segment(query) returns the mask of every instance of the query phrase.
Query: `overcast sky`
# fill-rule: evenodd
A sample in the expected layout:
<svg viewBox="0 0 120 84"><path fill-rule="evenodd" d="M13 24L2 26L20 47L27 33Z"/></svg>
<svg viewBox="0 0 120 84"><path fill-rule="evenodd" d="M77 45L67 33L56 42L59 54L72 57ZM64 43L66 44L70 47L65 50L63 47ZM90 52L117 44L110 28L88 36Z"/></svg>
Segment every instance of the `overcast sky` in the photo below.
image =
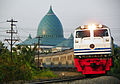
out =
<svg viewBox="0 0 120 84"><path fill-rule="evenodd" d="M0 40L2 40L2 41L6 38L8 38L8 34L5 33L6 30L10 29L9 27L10 25L4 21L11 19L12 18L13 18L18 21L17 26L19 36L21 40L25 40L30 33L34 38L36 36L37 32L38 25L43 17L49 10L51 4L53 9L53 10L60 20L63 26L64 34L64 35L66 38L70 36L70 33L73 33L75 28L76 28L81 25L93 23L98 23L107 25L111 30L113 38L114 38L116 45L117 43L120 47L120 0L0 0Z"/></svg>

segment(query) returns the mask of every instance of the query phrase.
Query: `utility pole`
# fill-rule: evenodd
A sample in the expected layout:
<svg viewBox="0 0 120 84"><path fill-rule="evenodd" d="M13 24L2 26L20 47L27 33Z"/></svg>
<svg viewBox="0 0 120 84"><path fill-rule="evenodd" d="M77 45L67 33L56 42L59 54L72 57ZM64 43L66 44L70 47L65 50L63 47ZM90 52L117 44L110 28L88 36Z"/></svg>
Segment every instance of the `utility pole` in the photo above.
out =
<svg viewBox="0 0 120 84"><path fill-rule="evenodd" d="M17 31L16 31L12 28L17 25L14 24L14 23L19 21L16 21L12 19L10 20L8 20L6 21L11 23L11 30L7 30L6 33L10 33L11 34L11 38L9 39L5 39L5 41L7 41L9 43L11 52L11 61L12 59L12 46L17 42L15 41L20 41L18 39L14 38L13 39L13 34L17 34Z"/></svg>
<svg viewBox="0 0 120 84"><path fill-rule="evenodd" d="M40 51L39 53L40 45L40 39L43 37L37 36L39 37L35 37L38 38L38 69L40 66L39 67L40 64L39 59Z"/></svg>

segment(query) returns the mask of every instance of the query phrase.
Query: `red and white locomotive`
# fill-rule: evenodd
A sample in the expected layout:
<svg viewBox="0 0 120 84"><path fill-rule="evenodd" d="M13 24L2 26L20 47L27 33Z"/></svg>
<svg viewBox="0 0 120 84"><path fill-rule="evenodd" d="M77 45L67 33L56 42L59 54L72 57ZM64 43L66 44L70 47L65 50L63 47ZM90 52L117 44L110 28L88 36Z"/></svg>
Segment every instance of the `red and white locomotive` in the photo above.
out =
<svg viewBox="0 0 120 84"><path fill-rule="evenodd" d="M90 25L84 25L79 27L75 29L74 36L74 55L75 67L77 68L78 72L82 72L82 74L105 74L106 72L106 71L110 70L110 66L112 66L113 47L113 40L111 35L110 30L107 26L99 24L92 24Z"/></svg>

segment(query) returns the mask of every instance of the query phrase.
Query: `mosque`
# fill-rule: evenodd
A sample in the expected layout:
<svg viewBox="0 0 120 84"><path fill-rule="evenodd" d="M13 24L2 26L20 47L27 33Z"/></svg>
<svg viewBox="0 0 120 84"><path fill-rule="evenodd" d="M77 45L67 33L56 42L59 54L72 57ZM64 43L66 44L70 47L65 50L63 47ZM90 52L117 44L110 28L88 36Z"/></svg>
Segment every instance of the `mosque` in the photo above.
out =
<svg viewBox="0 0 120 84"><path fill-rule="evenodd" d="M29 34L28 38L24 41L16 45L19 46L17 45L22 46L35 46L35 44L39 44L40 50L42 52L55 52L64 50L73 48L73 35L71 34L69 38L64 38L63 29L62 25L59 19L55 14L52 9L52 6L50 6L50 8L46 15L43 18L40 22L38 26L37 33L36 37L34 38L32 38L30 34Z"/></svg>

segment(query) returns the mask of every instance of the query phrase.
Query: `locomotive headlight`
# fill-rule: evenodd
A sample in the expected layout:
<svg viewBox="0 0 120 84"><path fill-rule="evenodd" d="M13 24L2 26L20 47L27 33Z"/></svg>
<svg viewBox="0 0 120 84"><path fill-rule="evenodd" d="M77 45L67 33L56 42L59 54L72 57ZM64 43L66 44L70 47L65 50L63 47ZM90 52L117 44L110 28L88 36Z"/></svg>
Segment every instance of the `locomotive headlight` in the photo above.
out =
<svg viewBox="0 0 120 84"><path fill-rule="evenodd" d="M75 40L75 43L78 43L78 40Z"/></svg>
<svg viewBox="0 0 120 84"><path fill-rule="evenodd" d="M89 30L93 30L96 29L96 25L94 24L93 24L89 26L88 27Z"/></svg>
<svg viewBox="0 0 120 84"><path fill-rule="evenodd" d="M99 27L102 27L101 23L100 25L99 23Z"/></svg>
<svg viewBox="0 0 120 84"><path fill-rule="evenodd" d="M84 25L82 25L81 28L84 28Z"/></svg>
<svg viewBox="0 0 120 84"><path fill-rule="evenodd" d="M109 42L109 39L106 39L106 42Z"/></svg>

